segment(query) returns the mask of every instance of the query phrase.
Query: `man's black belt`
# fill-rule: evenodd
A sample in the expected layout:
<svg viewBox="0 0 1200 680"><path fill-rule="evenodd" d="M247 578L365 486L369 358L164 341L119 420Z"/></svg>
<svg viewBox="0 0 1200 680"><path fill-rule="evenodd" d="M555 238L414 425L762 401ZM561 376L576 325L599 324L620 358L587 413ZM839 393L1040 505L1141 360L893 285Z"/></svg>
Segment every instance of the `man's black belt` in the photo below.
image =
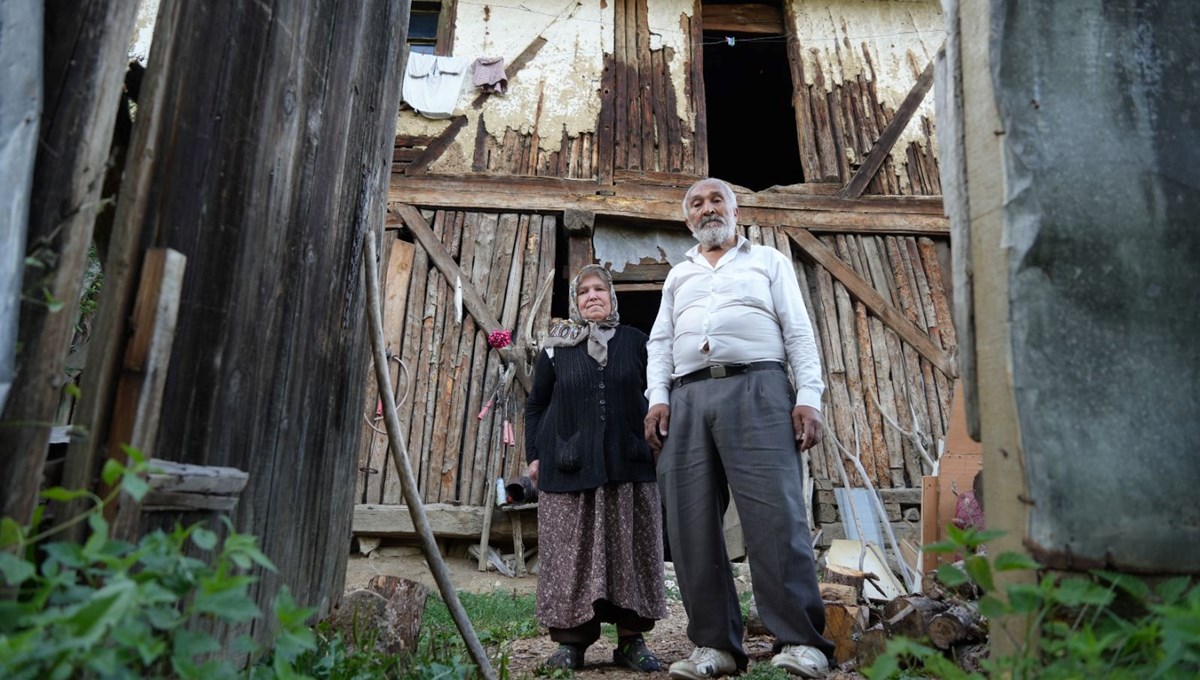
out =
<svg viewBox="0 0 1200 680"><path fill-rule="evenodd" d="M711 379L716 379L753 372L774 370L786 371L783 363L776 361L763 361L750 363L714 365L681 376L673 380L673 387L678 388L691 383Z"/></svg>

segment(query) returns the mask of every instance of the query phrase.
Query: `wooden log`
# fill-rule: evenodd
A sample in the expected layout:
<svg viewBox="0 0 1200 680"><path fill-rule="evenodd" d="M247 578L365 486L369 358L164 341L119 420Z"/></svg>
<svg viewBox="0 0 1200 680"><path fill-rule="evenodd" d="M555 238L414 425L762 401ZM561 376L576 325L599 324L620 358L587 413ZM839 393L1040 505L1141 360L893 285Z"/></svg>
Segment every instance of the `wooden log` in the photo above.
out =
<svg viewBox="0 0 1200 680"><path fill-rule="evenodd" d="M834 642L834 658L836 663L841 664L855 659L858 653L858 643L868 623L868 608L864 606L825 602L825 627L822 636Z"/></svg>
<svg viewBox="0 0 1200 680"><path fill-rule="evenodd" d="M903 637L913 640L922 640L928 636L929 626L935 616L947 610L947 604L919 595L909 595L896 598L885 604L882 614L885 628L892 637Z"/></svg>
<svg viewBox="0 0 1200 680"><path fill-rule="evenodd" d="M871 575L866 572L835 564L826 564L822 579L823 583L845 586L854 589L853 601L856 603L862 600L862 593L865 582Z"/></svg>
<svg viewBox="0 0 1200 680"><path fill-rule="evenodd" d="M826 604L835 603L849 605L856 605L860 602L861 592L861 585L857 587L840 583L819 583L819 589L822 599Z"/></svg>
<svg viewBox="0 0 1200 680"><path fill-rule="evenodd" d="M888 642L888 636L881 624L877 625L863 632L859 638L856 653L857 662L859 667L867 667L873 665L878 658L885 652Z"/></svg>
<svg viewBox="0 0 1200 680"><path fill-rule="evenodd" d="M231 467L194 465L152 458L148 463L150 470L148 481L151 492L193 493L220 496L235 496L243 490L249 478L247 473Z"/></svg>
<svg viewBox="0 0 1200 680"><path fill-rule="evenodd" d="M987 637L987 624L975 607L964 604L958 604L935 616L930 622L928 628L929 640L940 649L947 650L960 643L985 641Z"/></svg>

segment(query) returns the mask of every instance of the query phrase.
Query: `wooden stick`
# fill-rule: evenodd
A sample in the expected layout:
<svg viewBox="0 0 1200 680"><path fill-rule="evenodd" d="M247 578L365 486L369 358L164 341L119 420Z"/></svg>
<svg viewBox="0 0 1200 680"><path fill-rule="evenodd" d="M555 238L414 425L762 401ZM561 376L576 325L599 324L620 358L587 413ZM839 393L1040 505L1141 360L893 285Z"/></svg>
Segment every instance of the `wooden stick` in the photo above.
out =
<svg viewBox="0 0 1200 680"><path fill-rule="evenodd" d="M422 550L445 603L472 657L478 666L480 674L487 680L495 680L497 677L461 603L428 523L400 432L400 424L396 412L385 350L376 259L375 233L368 230L364 238L366 251L364 261L371 346L379 393L384 402L385 425L388 432L393 458L402 478L402 488L414 525L419 528Z"/></svg>

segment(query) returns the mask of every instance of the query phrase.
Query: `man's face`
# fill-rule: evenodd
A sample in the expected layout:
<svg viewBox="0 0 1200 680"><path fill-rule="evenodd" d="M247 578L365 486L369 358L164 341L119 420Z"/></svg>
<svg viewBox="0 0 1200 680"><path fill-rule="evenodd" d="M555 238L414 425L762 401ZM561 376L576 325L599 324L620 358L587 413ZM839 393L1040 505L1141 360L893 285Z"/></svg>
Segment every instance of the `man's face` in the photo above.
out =
<svg viewBox="0 0 1200 680"><path fill-rule="evenodd" d="M736 207L732 207L722 186L714 182L701 182L690 189L686 200L687 214L685 222L692 233L704 247L712 248L722 245L734 238L738 211Z"/></svg>

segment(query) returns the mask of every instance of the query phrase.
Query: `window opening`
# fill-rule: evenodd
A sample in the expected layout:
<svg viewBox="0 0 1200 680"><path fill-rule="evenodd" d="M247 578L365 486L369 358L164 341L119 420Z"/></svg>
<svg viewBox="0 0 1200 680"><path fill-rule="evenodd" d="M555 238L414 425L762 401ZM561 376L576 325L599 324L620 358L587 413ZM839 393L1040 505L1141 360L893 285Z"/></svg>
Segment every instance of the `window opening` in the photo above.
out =
<svg viewBox="0 0 1200 680"><path fill-rule="evenodd" d="M415 1L411 4L407 43L411 52L417 52L427 54L435 54L437 49L439 21L442 9L442 3L435 1Z"/></svg>
<svg viewBox="0 0 1200 680"><path fill-rule="evenodd" d="M703 53L704 79L708 136L709 174L756 191L774 186L801 183L803 176L797 139L796 118L792 105L792 86L786 39L780 22L777 28L763 28L762 24L740 26L722 20L716 30L709 30L715 22L705 22ZM728 5L744 4L719 0L703 0L702 15L731 16ZM780 9L779 0L769 1L771 7ZM761 3L746 8L762 8Z"/></svg>

